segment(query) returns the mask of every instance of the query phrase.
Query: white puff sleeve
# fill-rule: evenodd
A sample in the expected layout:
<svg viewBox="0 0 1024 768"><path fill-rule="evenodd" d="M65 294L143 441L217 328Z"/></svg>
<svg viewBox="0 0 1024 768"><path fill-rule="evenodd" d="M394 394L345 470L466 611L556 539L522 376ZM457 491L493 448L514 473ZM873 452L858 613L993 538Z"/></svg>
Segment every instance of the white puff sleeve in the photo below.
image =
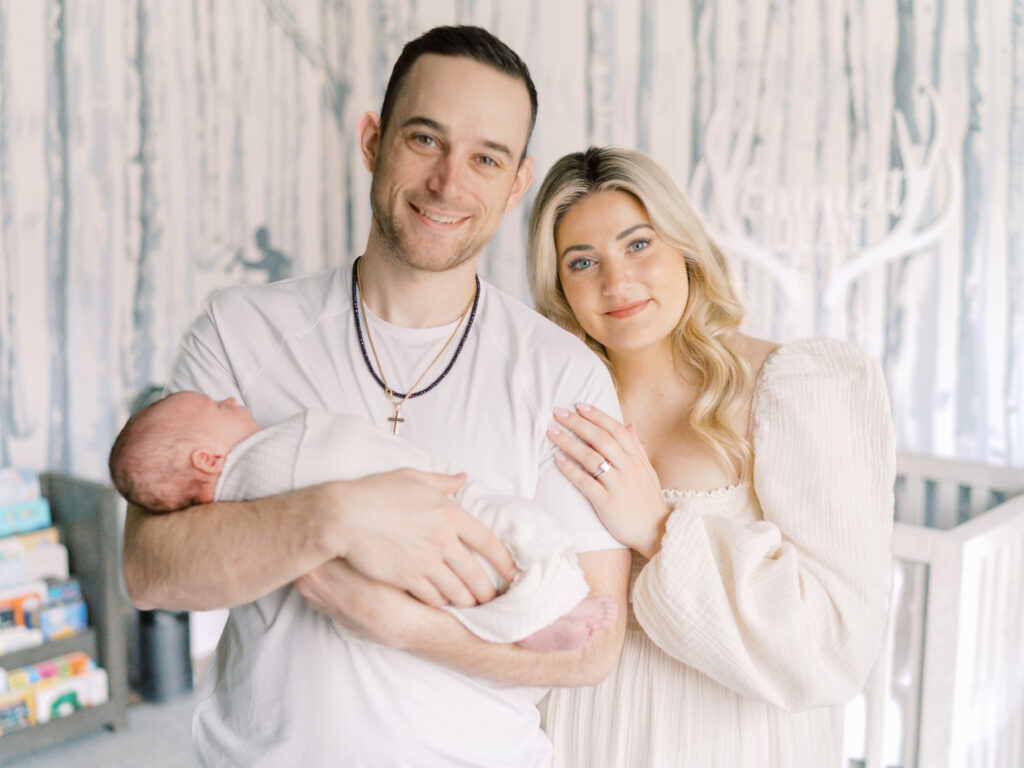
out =
<svg viewBox="0 0 1024 768"><path fill-rule="evenodd" d="M671 513L660 552L642 569L632 592L634 613L651 640L669 654L740 694L792 711L838 704L851 699L861 688L880 647L890 586L895 458L890 410L880 367L857 348L836 340L813 338L784 345L769 358L760 375L751 410L751 434L754 448L753 499L747 492L731 493L732 509L723 508L716 494L689 496Z"/></svg>

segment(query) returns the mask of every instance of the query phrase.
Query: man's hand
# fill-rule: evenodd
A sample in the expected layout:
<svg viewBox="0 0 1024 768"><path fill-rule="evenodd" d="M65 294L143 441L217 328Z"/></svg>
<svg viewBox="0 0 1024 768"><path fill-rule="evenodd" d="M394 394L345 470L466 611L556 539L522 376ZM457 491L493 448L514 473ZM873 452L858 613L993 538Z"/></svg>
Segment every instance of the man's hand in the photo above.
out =
<svg viewBox="0 0 1024 768"><path fill-rule="evenodd" d="M449 475L402 469L345 482L338 528L341 545L337 554L362 575L406 591L423 602L438 607L449 604L466 608L493 599L496 593L493 584L473 553L481 555L509 581L515 576L515 563L500 539L488 528L459 507L449 496L465 484L465 474Z"/></svg>

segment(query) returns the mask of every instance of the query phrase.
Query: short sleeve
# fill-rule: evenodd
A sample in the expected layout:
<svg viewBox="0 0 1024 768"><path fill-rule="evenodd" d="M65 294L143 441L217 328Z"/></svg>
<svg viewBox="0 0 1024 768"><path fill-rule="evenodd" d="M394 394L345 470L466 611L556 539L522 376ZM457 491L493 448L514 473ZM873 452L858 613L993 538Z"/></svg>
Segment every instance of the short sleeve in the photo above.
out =
<svg viewBox="0 0 1024 768"><path fill-rule="evenodd" d="M586 498L560 471L554 461L555 445L542 433L539 437L546 447L539 469L538 481L534 500L570 530L574 540L576 554L592 551L625 548L607 530ZM577 403L587 403L596 406L617 420L622 421L621 409L609 372L589 350L583 350L588 368L586 377L567 375L558 382L551 408L539 416L538 427L542 431L554 422L553 407L558 406L572 410Z"/></svg>
<svg viewBox="0 0 1024 768"><path fill-rule="evenodd" d="M243 402L239 384L229 364L224 344L214 319L214 305L211 299L202 313L191 325L179 345L167 387L170 392L189 390L201 392L217 400L234 397Z"/></svg>

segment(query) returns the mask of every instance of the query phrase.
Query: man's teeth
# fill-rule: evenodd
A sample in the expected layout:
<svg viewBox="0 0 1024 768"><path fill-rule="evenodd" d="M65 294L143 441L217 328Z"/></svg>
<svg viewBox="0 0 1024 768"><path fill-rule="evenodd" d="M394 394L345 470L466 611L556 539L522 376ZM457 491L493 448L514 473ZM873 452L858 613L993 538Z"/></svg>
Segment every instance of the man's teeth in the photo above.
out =
<svg viewBox="0 0 1024 768"><path fill-rule="evenodd" d="M418 212L422 215L431 220L440 223L454 223L460 220L460 218L446 218L425 210L417 208Z"/></svg>

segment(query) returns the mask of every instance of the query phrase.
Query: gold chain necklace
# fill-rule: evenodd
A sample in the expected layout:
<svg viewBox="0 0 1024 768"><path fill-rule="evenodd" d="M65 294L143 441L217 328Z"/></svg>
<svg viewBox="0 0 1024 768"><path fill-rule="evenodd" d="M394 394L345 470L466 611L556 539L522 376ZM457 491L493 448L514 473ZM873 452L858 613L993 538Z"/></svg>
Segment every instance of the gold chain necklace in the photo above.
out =
<svg viewBox="0 0 1024 768"><path fill-rule="evenodd" d="M358 294L358 305L365 319L366 336L380 375L379 381L395 413L387 419L392 423L392 434L397 435L399 425L406 420L400 416L400 409L410 398L423 394L432 389L445 377L461 351L472 323L472 316L453 359L443 373L429 386L417 392L416 389L452 343L471 309L475 309L480 290L478 278L474 295L461 314L455 328L440 350L404 396L395 392L388 384L371 335L369 319L364 305L359 258L354 266L355 284ZM358 313L355 319L357 334L362 342L359 326ZM365 347L363 353L365 360Z"/></svg>

